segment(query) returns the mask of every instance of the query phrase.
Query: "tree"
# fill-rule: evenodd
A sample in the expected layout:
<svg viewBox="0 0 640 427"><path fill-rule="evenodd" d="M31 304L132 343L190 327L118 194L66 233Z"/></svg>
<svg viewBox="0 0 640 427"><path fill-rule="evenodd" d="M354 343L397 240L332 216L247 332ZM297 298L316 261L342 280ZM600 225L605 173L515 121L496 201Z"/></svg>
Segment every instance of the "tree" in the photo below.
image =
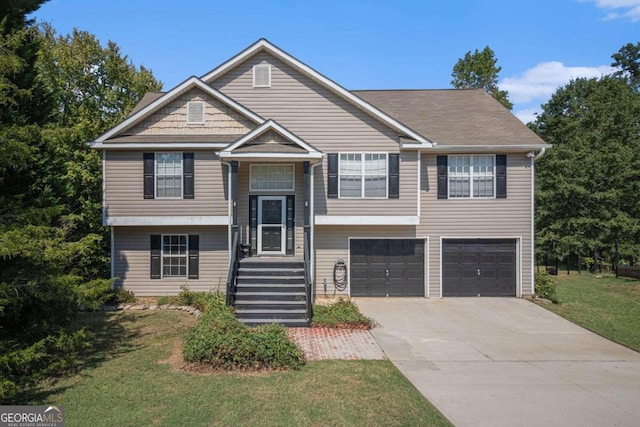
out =
<svg viewBox="0 0 640 427"><path fill-rule="evenodd" d="M9 401L23 388L32 384L41 377L73 366L74 353L88 341L85 332L67 330L79 306L97 306L113 295L108 277L109 238L101 222L101 156L85 144L126 116L146 91L158 90L161 86L147 69L135 67L112 41L104 48L92 34L76 30L69 36L56 37L51 27L44 26L41 32L24 17L43 2L32 0L7 0L0 5L0 87L0 229L0 402Z"/></svg>
<svg viewBox="0 0 640 427"><path fill-rule="evenodd" d="M613 61L610 65L620 69L613 74L616 76L629 79L630 84L637 90L640 88L640 42L635 44L629 43L620 48L618 52L612 55Z"/></svg>
<svg viewBox="0 0 640 427"><path fill-rule="evenodd" d="M44 25L42 33L44 40L38 63L39 79L45 90L53 99L57 113L54 119L60 126L71 126L80 125L88 131L87 137L92 138L124 119L146 92L161 90L162 84L153 77L151 71L142 66L138 68L130 62L127 56L122 54L118 45L110 40L105 47L90 33L76 29L70 35L57 36L55 30L48 25Z"/></svg>
<svg viewBox="0 0 640 427"><path fill-rule="evenodd" d="M539 161L536 171L536 223L538 244L547 252L551 251L560 257L578 251L612 259L615 241L619 242L621 255L633 264L640 258L640 158L637 154L640 150L639 124L640 110L640 95L623 78L607 76L600 78L574 80L556 91L532 126L544 140L555 146Z"/></svg>
<svg viewBox="0 0 640 427"><path fill-rule="evenodd" d="M461 89L479 88L483 89L497 100L510 111L514 105L508 100L508 92L499 89L498 84L498 75L502 68L497 65L497 60L493 51L488 45L480 52L476 49L474 52L468 51L463 58L460 58L453 68L451 85L456 88Z"/></svg>

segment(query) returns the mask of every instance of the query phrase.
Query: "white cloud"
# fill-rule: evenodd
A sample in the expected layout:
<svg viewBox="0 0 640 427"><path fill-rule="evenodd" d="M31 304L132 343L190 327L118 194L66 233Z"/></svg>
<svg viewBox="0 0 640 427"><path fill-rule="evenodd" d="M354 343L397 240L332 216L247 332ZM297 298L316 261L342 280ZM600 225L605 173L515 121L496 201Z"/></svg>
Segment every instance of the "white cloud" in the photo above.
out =
<svg viewBox="0 0 640 427"><path fill-rule="evenodd" d="M537 115L541 112L541 108L528 108L524 109L520 109L512 112L514 115L524 123L526 124L535 120Z"/></svg>
<svg viewBox="0 0 640 427"><path fill-rule="evenodd" d="M595 3L597 7L605 10L608 12L605 18L606 20L621 19L628 19L632 22L636 22L640 21L640 0L580 0L578 1Z"/></svg>
<svg viewBox="0 0 640 427"><path fill-rule="evenodd" d="M521 76L505 78L499 85L500 89L509 91L509 100L515 103L527 103L536 100L544 102L550 98L557 88L564 85L573 79L583 77L588 78L599 77L606 74L611 74L615 69L608 66L586 67L567 67L561 62L553 62L541 63L527 70Z"/></svg>

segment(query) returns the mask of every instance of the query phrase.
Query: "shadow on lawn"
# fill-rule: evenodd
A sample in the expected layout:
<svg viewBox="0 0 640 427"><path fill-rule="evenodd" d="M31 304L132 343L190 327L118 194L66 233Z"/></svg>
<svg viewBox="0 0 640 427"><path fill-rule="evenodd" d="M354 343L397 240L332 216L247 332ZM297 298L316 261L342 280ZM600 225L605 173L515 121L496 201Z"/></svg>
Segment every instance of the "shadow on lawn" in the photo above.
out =
<svg viewBox="0 0 640 427"><path fill-rule="evenodd" d="M66 376L76 374L82 376L89 375L85 370L89 368L94 368L99 366L104 362L118 357L133 351L142 346L135 343L135 338L145 335L141 328L136 322L140 318L134 314L118 312L101 312L80 313L71 326L73 330L86 328L93 336L89 347L78 355L78 364L72 372L48 379L40 386L20 392L12 401L22 404L44 404L51 395L61 393L73 386L61 386L58 381Z"/></svg>

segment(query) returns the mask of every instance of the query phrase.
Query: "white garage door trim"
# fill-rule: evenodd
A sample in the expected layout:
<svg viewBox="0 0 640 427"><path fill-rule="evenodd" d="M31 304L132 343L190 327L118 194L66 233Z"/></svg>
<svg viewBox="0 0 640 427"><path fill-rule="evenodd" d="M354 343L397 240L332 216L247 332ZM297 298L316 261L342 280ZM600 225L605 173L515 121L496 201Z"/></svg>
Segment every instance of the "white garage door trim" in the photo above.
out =
<svg viewBox="0 0 640 427"><path fill-rule="evenodd" d="M448 235L446 236L440 236L439 255L439 286L440 298L443 298L443 279L442 275L443 271L443 241L449 239L516 239L516 297L522 297L522 274L523 270L522 261L522 236L506 235L455 235L457 236Z"/></svg>
<svg viewBox="0 0 640 427"><path fill-rule="evenodd" d="M424 256L424 292L425 298L429 298L429 288L428 284L429 278L429 237L424 237L420 236L416 237L396 236L387 236L383 237L375 236L349 236L347 244L347 271L350 271L351 265L351 239L377 239L392 240L396 239L411 240L423 240L425 245ZM348 281L348 294L351 298L351 281L349 276Z"/></svg>

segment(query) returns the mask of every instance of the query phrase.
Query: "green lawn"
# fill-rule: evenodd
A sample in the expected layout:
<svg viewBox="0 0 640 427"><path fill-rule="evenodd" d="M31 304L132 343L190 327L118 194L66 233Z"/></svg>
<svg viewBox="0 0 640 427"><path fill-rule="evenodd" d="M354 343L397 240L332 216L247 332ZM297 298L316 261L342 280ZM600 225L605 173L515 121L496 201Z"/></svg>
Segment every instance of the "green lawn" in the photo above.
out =
<svg viewBox="0 0 640 427"><path fill-rule="evenodd" d="M195 319L181 312L127 312L82 314L82 323L89 325L97 334L96 345L83 370L76 374L46 385L22 398L23 404L64 404L66 426L161 425L184 425L195 426L218 425L346 426L357 425L370 426L451 425L388 361L336 361L310 362L299 371L244 373L203 373L185 372L179 369L180 340L195 323Z"/></svg>
<svg viewBox="0 0 640 427"><path fill-rule="evenodd" d="M595 275L583 272L579 274L573 272L569 275L561 271L556 278L559 283L557 292L560 304L541 303L542 306L573 322L609 339L640 351L640 281L615 277L610 275Z"/></svg>

